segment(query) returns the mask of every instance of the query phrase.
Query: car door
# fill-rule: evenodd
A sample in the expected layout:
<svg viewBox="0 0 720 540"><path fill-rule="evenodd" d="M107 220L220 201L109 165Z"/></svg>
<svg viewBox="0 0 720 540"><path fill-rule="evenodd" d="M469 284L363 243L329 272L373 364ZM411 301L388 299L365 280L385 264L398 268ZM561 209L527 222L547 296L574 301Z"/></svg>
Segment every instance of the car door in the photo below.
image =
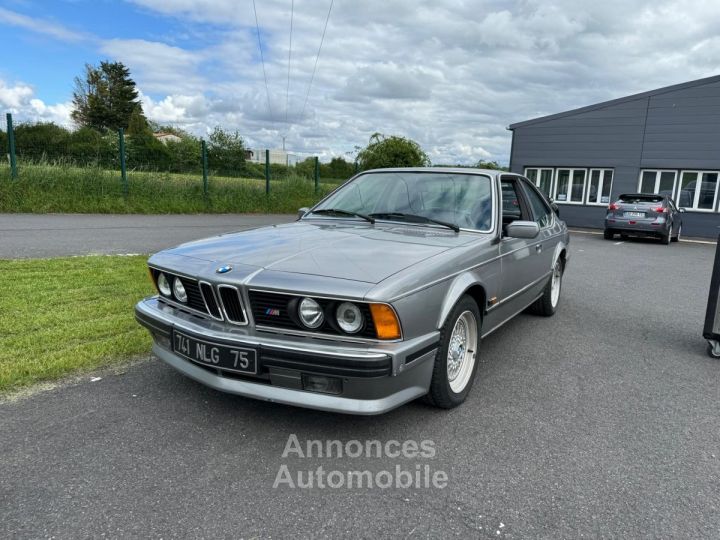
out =
<svg viewBox="0 0 720 540"><path fill-rule="evenodd" d="M519 177L511 176L502 176L500 182L501 190L502 234L500 242L500 248L502 280L500 303L510 303L514 305L521 302L522 292L526 290L535 277L535 264L536 252L534 246L536 239L528 239L507 237L506 226L516 220L533 221L532 210L528 203L520 183Z"/></svg>
<svg viewBox="0 0 720 540"><path fill-rule="evenodd" d="M533 259L531 263L533 267L532 272L538 279L547 274L553 266L554 260L557 245L560 239L554 230L555 220L554 212L548 203L535 186L523 178L520 183L526 196L533 215L532 220L538 224L540 231L533 246L536 255Z"/></svg>
<svg viewBox="0 0 720 540"><path fill-rule="evenodd" d="M681 225L682 219L679 211L677 207L672 199L668 198L669 218L672 222L671 235L676 236Z"/></svg>

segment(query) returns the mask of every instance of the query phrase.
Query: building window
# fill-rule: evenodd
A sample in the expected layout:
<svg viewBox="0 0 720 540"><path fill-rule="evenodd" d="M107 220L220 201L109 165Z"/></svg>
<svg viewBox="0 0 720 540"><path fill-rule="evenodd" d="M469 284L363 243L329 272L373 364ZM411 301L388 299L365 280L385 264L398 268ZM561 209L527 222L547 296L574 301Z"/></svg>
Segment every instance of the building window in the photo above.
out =
<svg viewBox="0 0 720 540"><path fill-rule="evenodd" d="M680 175L680 180L677 193L677 197L675 199L677 206L688 209L704 211L712 211L715 209L718 186L719 173L711 171L682 171Z"/></svg>
<svg viewBox="0 0 720 540"><path fill-rule="evenodd" d="M589 185L587 199L587 204L592 205L602 205L609 204L612 190L613 173L613 169L591 169L589 173Z"/></svg>
<svg viewBox="0 0 720 540"><path fill-rule="evenodd" d="M532 181L547 197L551 197L552 192L553 168L525 168L525 177Z"/></svg>
<svg viewBox="0 0 720 540"><path fill-rule="evenodd" d="M665 170L641 170L639 190L642 193L650 193L667 195L672 198L674 194L677 172Z"/></svg>
<svg viewBox="0 0 720 540"><path fill-rule="evenodd" d="M584 169L558 168L556 172L555 185L555 195L554 199L558 202L572 204L582 204L584 199L585 191L586 177L587 171Z"/></svg>

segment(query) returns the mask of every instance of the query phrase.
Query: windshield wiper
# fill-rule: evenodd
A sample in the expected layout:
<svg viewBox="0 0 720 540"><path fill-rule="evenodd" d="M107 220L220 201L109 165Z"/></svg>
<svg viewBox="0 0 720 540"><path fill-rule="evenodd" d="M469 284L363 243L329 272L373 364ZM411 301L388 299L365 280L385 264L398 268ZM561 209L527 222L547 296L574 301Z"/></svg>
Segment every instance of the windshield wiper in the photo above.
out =
<svg viewBox="0 0 720 540"><path fill-rule="evenodd" d="M401 220L420 223L430 223L444 226L451 229L456 232L460 232L460 228L458 225L451 223L434 219L419 215L396 212L387 212L383 213L374 213L369 215L369 217L382 219Z"/></svg>
<svg viewBox="0 0 720 540"><path fill-rule="evenodd" d="M367 221L373 224L375 223L375 219L371 216L363 214L345 210L339 209L330 208L326 209L320 209L310 212L314 214L340 215L358 217Z"/></svg>

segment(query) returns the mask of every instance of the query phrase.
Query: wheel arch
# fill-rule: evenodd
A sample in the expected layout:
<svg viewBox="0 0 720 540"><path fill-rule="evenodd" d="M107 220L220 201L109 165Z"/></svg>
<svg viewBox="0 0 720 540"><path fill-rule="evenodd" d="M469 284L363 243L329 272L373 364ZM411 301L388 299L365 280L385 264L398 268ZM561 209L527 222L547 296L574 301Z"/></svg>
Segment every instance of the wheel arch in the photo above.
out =
<svg viewBox="0 0 720 540"><path fill-rule="evenodd" d="M442 328L453 308L464 295L468 295L474 299L477 305L481 318L485 314L487 302L487 289L485 285L472 274L468 272L460 275L453 281L448 290L442 303L437 323L437 329Z"/></svg>

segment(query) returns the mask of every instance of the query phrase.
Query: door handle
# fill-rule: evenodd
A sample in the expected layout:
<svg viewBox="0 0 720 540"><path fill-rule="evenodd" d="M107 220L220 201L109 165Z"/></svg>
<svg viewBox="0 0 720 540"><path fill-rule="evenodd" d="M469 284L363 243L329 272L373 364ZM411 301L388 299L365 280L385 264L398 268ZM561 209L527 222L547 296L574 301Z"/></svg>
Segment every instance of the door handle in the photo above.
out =
<svg viewBox="0 0 720 540"><path fill-rule="evenodd" d="M537 253L541 253L542 249L542 244L536 244L535 248Z"/></svg>

